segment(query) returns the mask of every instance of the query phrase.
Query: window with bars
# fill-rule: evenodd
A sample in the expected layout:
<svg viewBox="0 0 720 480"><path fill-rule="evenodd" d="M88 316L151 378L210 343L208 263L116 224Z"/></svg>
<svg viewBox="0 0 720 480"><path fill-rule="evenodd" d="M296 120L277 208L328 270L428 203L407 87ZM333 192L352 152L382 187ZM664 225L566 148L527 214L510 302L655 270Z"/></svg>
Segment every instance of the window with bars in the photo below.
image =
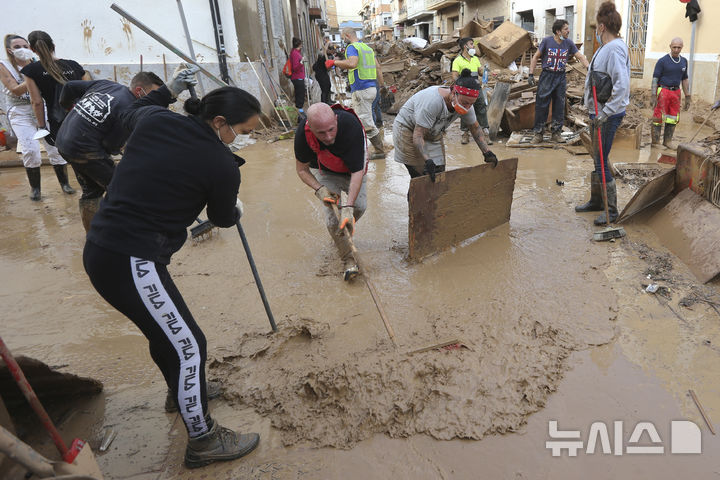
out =
<svg viewBox="0 0 720 480"><path fill-rule="evenodd" d="M650 0L630 0L630 7L628 27L627 43L629 50L631 69L631 77L643 78L648 18L648 13Z"/></svg>

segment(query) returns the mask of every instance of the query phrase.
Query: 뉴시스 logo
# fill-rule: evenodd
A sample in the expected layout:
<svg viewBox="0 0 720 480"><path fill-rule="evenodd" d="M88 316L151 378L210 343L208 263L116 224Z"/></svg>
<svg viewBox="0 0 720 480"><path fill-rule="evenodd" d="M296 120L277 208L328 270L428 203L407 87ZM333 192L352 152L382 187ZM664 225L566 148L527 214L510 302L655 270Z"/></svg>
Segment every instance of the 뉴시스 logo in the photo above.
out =
<svg viewBox="0 0 720 480"><path fill-rule="evenodd" d="M604 422L593 422L586 438L585 454L599 453L620 456L624 454L665 454L667 443L663 441L653 423L649 422L637 422L626 444L623 437L623 421L614 421L612 427L613 440L611 444L610 430ZM701 432L698 426L691 420L671 421L669 442L670 454L702 454L702 445ZM551 450L553 457L560 457L565 451L569 457L575 457L584 446L580 430L558 430L558 420L550 420L548 426L548 431L550 438L555 439L545 443L546 448ZM640 445L641 439L646 432L652 446Z"/></svg>

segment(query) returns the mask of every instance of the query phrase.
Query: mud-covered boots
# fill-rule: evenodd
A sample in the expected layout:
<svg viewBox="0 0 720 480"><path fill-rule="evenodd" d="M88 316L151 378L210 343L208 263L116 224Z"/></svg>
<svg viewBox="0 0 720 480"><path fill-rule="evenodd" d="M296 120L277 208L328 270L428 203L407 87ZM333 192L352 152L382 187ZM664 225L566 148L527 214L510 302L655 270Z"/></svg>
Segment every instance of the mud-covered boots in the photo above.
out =
<svg viewBox="0 0 720 480"><path fill-rule="evenodd" d="M384 152L387 153L393 149L394 145L391 143L387 143L384 141L385 137L384 131L384 127L378 127L378 131L379 131L378 135L382 142Z"/></svg>
<svg viewBox="0 0 720 480"><path fill-rule="evenodd" d="M651 144L654 145L659 145L661 142L662 125L657 125L653 124L652 126L651 124Z"/></svg>
<svg viewBox="0 0 720 480"><path fill-rule="evenodd" d="M676 125L672 124L665 124L665 128L663 136L663 144L666 148L671 149L675 149L676 145L672 141L673 136Z"/></svg>
<svg viewBox="0 0 720 480"><path fill-rule="evenodd" d="M41 178L40 167L28 168L26 166L26 172L29 182L31 188L31 192L29 198L33 201L41 201Z"/></svg>
<svg viewBox="0 0 720 480"><path fill-rule="evenodd" d="M600 211L604 208L602 196L602 180L600 174L593 172L591 175L591 195L590 199L587 203L575 207L575 212L581 212Z"/></svg>
<svg viewBox="0 0 720 480"><path fill-rule="evenodd" d="M608 210L610 221L609 223L614 223L618 216L617 201L617 197L616 184L614 179L606 182L607 194ZM602 225L606 224L605 212L603 211L594 221L594 225ZM604 204L602 208L604 210Z"/></svg>
<svg viewBox="0 0 720 480"><path fill-rule="evenodd" d="M64 193L69 194L74 194L75 191L69 184L67 172L67 163L62 165L53 165L54 171Z"/></svg>
<svg viewBox="0 0 720 480"><path fill-rule="evenodd" d="M369 139L372 145L374 150L370 157L370 160L379 160L385 158L385 151L382 136L379 134Z"/></svg>
<svg viewBox="0 0 720 480"><path fill-rule="evenodd" d="M198 468L214 462L231 460L239 458L249 453L257 447L260 438L257 433L241 434L221 426L208 416L206 420L209 428L208 432L202 435L188 440L184 461L187 468Z"/></svg>
<svg viewBox="0 0 720 480"><path fill-rule="evenodd" d="M95 198L87 199L79 198L79 207L82 223L87 234L88 230L89 231L92 219L97 211L98 211L101 198Z"/></svg>

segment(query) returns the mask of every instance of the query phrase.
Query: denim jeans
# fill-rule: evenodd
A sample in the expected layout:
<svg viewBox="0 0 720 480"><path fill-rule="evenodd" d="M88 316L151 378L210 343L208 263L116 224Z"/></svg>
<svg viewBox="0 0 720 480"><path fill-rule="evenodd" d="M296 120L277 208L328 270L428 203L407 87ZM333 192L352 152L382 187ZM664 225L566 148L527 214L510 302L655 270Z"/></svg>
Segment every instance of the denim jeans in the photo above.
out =
<svg viewBox="0 0 720 480"><path fill-rule="evenodd" d="M538 133L542 131L547 120L548 110L552 100L552 132L561 132L564 123L565 111L566 79L566 75L564 71L560 72L552 72L543 70L538 81L538 87L535 106L535 117L534 132Z"/></svg>
<svg viewBox="0 0 720 480"><path fill-rule="evenodd" d="M609 154L611 149L615 134L620 125L625 114L624 110L623 112L610 116L603 125L601 129L602 148L605 170L605 175L607 182L613 179L609 165ZM593 140L594 155L593 153L595 167L594 172L599 174L602 172L599 152L596 147L597 143L597 129L591 129L591 136ZM591 114L589 119L594 119L595 115Z"/></svg>
<svg viewBox="0 0 720 480"><path fill-rule="evenodd" d="M372 104L372 112L373 120L377 128L382 128L383 124L382 115L380 107L380 88L376 87L377 92L374 100Z"/></svg>

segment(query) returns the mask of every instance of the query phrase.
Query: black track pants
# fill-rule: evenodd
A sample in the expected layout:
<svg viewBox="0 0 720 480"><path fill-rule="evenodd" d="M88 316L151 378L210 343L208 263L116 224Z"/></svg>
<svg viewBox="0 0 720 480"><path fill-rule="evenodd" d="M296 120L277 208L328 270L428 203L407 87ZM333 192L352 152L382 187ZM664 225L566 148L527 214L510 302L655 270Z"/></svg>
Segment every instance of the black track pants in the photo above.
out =
<svg viewBox="0 0 720 480"><path fill-rule="evenodd" d="M207 356L205 336L195 321L170 276L165 265L111 251L87 241L83 253L83 263L93 285L100 295L111 305L135 323L148 340L151 357L160 369L168 386L176 398L178 408L191 438L208 432L205 416L208 412L205 373L205 364Z"/></svg>

